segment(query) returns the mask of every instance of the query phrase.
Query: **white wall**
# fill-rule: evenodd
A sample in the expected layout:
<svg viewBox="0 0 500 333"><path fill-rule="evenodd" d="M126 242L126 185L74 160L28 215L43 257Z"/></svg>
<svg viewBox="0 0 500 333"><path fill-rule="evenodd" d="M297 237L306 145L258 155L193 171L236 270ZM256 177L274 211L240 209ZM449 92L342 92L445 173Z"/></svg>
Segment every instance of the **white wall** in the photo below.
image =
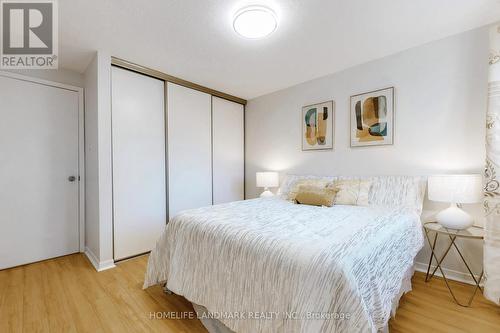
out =
<svg viewBox="0 0 500 333"><path fill-rule="evenodd" d="M84 74L85 98L85 112L86 192L86 253L98 271L115 266L113 261L112 216L112 173L111 148L111 57L104 52L98 51L86 70Z"/></svg>
<svg viewBox="0 0 500 333"><path fill-rule="evenodd" d="M99 255L99 211L98 172L98 162L97 143L98 139L97 132L97 115L98 107L97 80L98 74L97 57L96 55L88 66L84 74L85 98L85 179L85 187L86 191L85 200L85 214L86 218L85 233L85 242L86 250L97 256Z"/></svg>
<svg viewBox="0 0 500 333"><path fill-rule="evenodd" d="M255 187L255 171L274 170L285 173L329 175L387 175L391 174L426 175L440 173L483 173L485 157L485 119L487 95L488 28L481 28L415 48L270 94L249 101L246 110L246 194L248 198L257 196L260 190ZM349 96L356 94L394 85L396 101L394 146L350 148L349 125ZM334 99L336 106L335 114L334 151L301 152L301 106ZM482 246L478 241L475 245L467 244L464 255L473 259L475 268L480 269L482 261ZM444 263L449 269L465 272L465 266L458 264L456 256ZM475 214L481 224L481 205L469 205L468 209ZM428 262L428 252L422 251L416 260L423 263ZM426 202L425 209L435 209L442 206Z"/></svg>

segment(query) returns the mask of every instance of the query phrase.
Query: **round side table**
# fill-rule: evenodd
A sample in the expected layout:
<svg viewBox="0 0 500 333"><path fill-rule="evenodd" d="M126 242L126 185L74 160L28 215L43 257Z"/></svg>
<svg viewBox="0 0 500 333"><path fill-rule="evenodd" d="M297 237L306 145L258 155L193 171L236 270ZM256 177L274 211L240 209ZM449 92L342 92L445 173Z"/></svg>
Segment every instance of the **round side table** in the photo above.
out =
<svg viewBox="0 0 500 333"><path fill-rule="evenodd" d="M480 285L484 271L481 271L479 278L476 278L458 247L455 241L459 238L477 240L484 240L484 232L483 228L474 226L467 229L461 230L448 229L437 222L433 221L424 223L424 228L427 240L431 249L431 254L425 280L427 282L432 279L437 269L439 269L447 287L456 303L461 306L465 307L469 307L478 289L482 292ZM459 302L452 290L446 277L441 265L452 247L454 247L467 268L471 276L475 283L475 287L467 303L463 303ZM435 251L438 235L442 235L450 241L443 255L439 259ZM436 262L436 266L432 272L430 273L433 258ZM429 234L434 233L434 237L432 242Z"/></svg>

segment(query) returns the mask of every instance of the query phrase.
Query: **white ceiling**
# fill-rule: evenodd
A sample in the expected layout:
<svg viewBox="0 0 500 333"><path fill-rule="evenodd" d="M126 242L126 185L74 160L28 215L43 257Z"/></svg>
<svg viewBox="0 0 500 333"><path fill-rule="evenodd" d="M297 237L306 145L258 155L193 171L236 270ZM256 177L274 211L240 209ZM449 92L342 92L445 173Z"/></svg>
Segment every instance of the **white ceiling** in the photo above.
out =
<svg viewBox="0 0 500 333"><path fill-rule="evenodd" d="M149 0L145 1L79 0L59 0L60 66L80 72L84 71L95 50L104 50L115 56L153 68L214 89L249 99L431 41L491 23L500 19L500 0L270 0L253 1L241 0ZM243 6L256 3L264 4L275 10L279 18L278 28L270 37L260 40L248 40L240 37L232 30L232 14Z"/></svg>

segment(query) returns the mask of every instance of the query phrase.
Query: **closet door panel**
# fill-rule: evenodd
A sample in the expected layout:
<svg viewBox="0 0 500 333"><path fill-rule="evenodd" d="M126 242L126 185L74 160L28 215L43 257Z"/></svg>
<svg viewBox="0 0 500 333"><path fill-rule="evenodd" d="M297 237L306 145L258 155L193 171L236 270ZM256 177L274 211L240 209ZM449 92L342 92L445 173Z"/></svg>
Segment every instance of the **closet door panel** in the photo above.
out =
<svg viewBox="0 0 500 333"><path fill-rule="evenodd" d="M114 220L114 259L117 260L150 251L154 246L166 223L166 182L165 159L165 131L164 82L141 74L119 68L112 67L112 128L113 150L113 198Z"/></svg>
<svg viewBox="0 0 500 333"><path fill-rule="evenodd" d="M213 198L214 204L236 201L244 199L244 109L243 105L239 104L216 97L213 97L212 105L213 143Z"/></svg>
<svg viewBox="0 0 500 333"><path fill-rule="evenodd" d="M169 219L182 210L212 205L212 175L211 142L211 95L171 83L167 83L168 119L168 179Z"/></svg>

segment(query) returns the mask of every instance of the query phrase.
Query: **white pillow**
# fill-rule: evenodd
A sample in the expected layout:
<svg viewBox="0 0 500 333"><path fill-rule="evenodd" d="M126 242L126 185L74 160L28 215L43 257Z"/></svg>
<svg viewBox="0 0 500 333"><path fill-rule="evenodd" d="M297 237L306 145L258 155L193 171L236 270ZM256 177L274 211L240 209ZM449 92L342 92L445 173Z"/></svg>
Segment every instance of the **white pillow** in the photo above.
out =
<svg viewBox="0 0 500 333"><path fill-rule="evenodd" d="M346 179L342 180L337 180L332 183L329 186L337 191L334 201L335 205L345 205L368 206L369 204L369 194L371 186L372 181L364 179L351 179L347 180Z"/></svg>
<svg viewBox="0 0 500 333"><path fill-rule="evenodd" d="M286 174L283 178L280 184L281 184L277 192L278 196L286 200L289 196L289 192L293 189L295 184L298 180L313 179L332 181L337 178L333 176L326 176L304 175L300 175Z"/></svg>
<svg viewBox="0 0 500 333"><path fill-rule="evenodd" d="M426 177L418 176L345 176L338 177L334 176L295 175L287 174L283 178L278 193L280 197L286 199L295 182L301 179L326 179L332 181L339 179L349 179L354 180L359 179L372 181L371 187L369 192L368 205L371 206L394 207L404 207L416 211L420 214L422 211L426 185Z"/></svg>

